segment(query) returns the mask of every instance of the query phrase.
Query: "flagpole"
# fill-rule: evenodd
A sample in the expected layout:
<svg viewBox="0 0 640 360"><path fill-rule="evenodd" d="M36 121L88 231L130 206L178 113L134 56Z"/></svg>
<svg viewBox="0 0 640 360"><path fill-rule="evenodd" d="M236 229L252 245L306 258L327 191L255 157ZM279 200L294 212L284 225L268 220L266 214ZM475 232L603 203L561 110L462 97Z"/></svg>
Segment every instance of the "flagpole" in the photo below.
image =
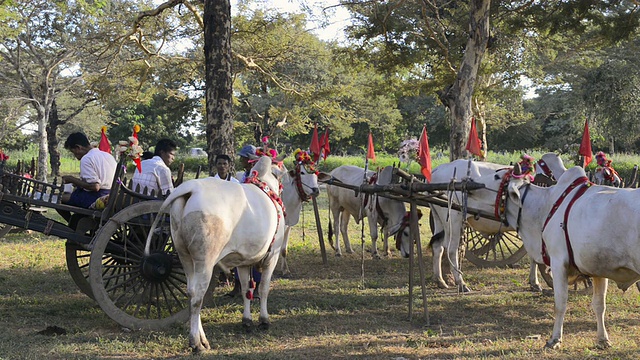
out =
<svg viewBox="0 0 640 360"><path fill-rule="evenodd" d="M365 203L364 198L365 200L365 195L360 191L360 198L361 196L360 202L361 204L359 212L359 218L361 222L361 283L361 288L365 289L364 264L365 241L364 228L364 219L363 219ZM367 177L369 162L369 158L365 153L365 164L363 176L362 184L367 184ZM373 197L373 193L369 196ZM368 200L373 201L373 198ZM371 219L368 220L371 221Z"/></svg>

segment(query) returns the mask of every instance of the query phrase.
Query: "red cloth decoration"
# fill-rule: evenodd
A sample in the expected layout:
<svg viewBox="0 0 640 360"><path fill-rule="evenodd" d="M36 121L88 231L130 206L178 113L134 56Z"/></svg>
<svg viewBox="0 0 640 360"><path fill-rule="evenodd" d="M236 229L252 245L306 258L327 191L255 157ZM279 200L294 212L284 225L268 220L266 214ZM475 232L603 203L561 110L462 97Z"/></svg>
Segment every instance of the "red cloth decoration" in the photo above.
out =
<svg viewBox="0 0 640 360"><path fill-rule="evenodd" d="M368 138L367 155L367 159L372 159L370 160L375 161L376 157L374 149L374 145L372 135L372 134L370 131Z"/></svg>
<svg viewBox="0 0 640 360"><path fill-rule="evenodd" d="M108 153L111 154L111 145L106 135L105 130L106 132L106 128L107 127L103 126L101 132L101 137L98 148L100 150Z"/></svg>
<svg viewBox="0 0 640 360"><path fill-rule="evenodd" d="M426 125L425 125L419 140L418 153L418 161L421 166L421 173L424 175L428 182L431 182L431 164L430 151L428 142L428 138L426 129Z"/></svg>
<svg viewBox="0 0 640 360"><path fill-rule="evenodd" d="M326 159L330 153L329 134L329 128L326 128L325 132L320 138L319 143L321 155L326 161Z"/></svg>
<svg viewBox="0 0 640 360"><path fill-rule="evenodd" d="M2 150L0 150L0 162L3 161L5 161L9 159L9 156L4 154Z"/></svg>
<svg viewBox="0 0 640 360"><path fill-rule="evenodd" d="M483 156L482 145L478 135L475 118L472 118L471 125L468 142L466 146L466 150L472 154L481 157Z"/></svg>
<svg viewBox="0 0 640 360"><path fill-rule="evenodd" d="M593 160L593 155L591 146L590 141L590 137L588 125L588 120L585 120L584 130L582 139L578 154L584 157L583 168L584 168Z"/></svg>
<svg viewBox="0 0 640 360"><path fill-rule="evenodd" d="M317 124L315 124L314 131L313 131L311 143L309 148L311 153L313 157L314 162L317 162L320 156L321 152L320 146L318 138L318 133Z"/></svg>

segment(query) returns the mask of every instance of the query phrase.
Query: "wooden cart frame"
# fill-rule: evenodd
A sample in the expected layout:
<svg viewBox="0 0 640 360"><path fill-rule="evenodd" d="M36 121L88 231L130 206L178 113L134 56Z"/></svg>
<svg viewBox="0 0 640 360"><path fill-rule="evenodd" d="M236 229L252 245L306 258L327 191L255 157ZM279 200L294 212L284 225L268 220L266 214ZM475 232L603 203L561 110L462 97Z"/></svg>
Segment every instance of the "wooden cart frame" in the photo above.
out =
<svg viewBox="0 0 640 360"><path fill-rule="evenodd" d="M124 327L135 329L160 329L175 323L182 323L188 320L189 304L186 288L186 278L171 238L168 214L157 214L163 199L134 192L123 183L126 157L118 163L109 198L104 209L86 209L60 203L64 187L55 183L47 183L12 173L0 162L0 224L23 228L66 239L66 262L71 277L82 292L96 300L109 317ZM69 225L48 218L33 208L43 208L73 212ZM158 215L165 218L151 237L151 256L143 256L144 248L151 225Z"/></svg>

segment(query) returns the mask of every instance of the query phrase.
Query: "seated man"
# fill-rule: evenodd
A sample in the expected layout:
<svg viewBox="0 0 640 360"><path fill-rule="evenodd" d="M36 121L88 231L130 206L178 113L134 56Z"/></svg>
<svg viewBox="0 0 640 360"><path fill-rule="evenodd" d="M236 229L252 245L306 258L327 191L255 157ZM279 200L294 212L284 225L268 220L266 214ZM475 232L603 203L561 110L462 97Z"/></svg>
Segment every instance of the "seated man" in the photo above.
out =
<svg viewBox="0 0 640 360"><path fill-rule="evenodd" d="M170 192L173 191L174 187L169 166L175 161L175 152L177 148L177 144L173 141L169 139L160 139L155 146L154 157L141 161L141 172L135 170L133 177L133 189L145 194L151 194L152 190L155 195L165 195Z"/></svg>
<svg viewBox="0 0 640 360"><path fill-rule="evenodd" d="M75 190L69 194L63 194L61 199L62 203L79 207L88 208L100 197L109 194L110 190L115 174L117 163L112 155L91 146L87 137L82 133L79 132L69 135L64 145L65 149L69 150L80 162L80 178L69 175L62 176L63 184L71 184L75 186Z"/></svg>
<svg viewBox="0 0 640 360"><path fill-rule="evenodd" d="M217 174L212 177L216 178L221 179L232 182L239 183L239 180L234 177L229 171L231 163L231 160L229 156L225 154L220 154L216 156L215 166L216 164Z"/></svg>
<svg viewBox="0 0 640 360"><path fill-rule="evenodd" d="M89 140L83 133L78 132L69 135L64 144L65 149L69 150L80 162L80 178L69 175L62 176L62 184L71 184L76 188L70 193L64 193L61 197L61 203L89 209L100 197L108 195L115 175L117 164L114 158L109 154L91 146ZM70 211L57 210L60 215L67 221L72 228L76 228L78 219L71 221L72 217Z"/></svg>

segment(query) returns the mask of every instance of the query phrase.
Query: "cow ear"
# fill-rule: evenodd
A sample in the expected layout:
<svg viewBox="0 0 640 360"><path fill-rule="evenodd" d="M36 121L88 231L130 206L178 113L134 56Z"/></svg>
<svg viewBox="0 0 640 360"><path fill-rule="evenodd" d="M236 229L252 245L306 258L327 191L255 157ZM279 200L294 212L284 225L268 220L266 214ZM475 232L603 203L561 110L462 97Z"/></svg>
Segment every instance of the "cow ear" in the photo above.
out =
<svg viewBox="0 0 640 360"><path fill-rule="evenodd" d="M324 172L320 172L317 174L318 180L318 181L322 182L327 181L331 179L331 175Z"/></svg>
<svg viewBox="0 0 640 360"><path fill-rule="evenodd" d="M520 192L517 184L513 182L510 182L508 186L508 195L510 200L514 202L520 206L522 205L521 202Z"/></svg>

